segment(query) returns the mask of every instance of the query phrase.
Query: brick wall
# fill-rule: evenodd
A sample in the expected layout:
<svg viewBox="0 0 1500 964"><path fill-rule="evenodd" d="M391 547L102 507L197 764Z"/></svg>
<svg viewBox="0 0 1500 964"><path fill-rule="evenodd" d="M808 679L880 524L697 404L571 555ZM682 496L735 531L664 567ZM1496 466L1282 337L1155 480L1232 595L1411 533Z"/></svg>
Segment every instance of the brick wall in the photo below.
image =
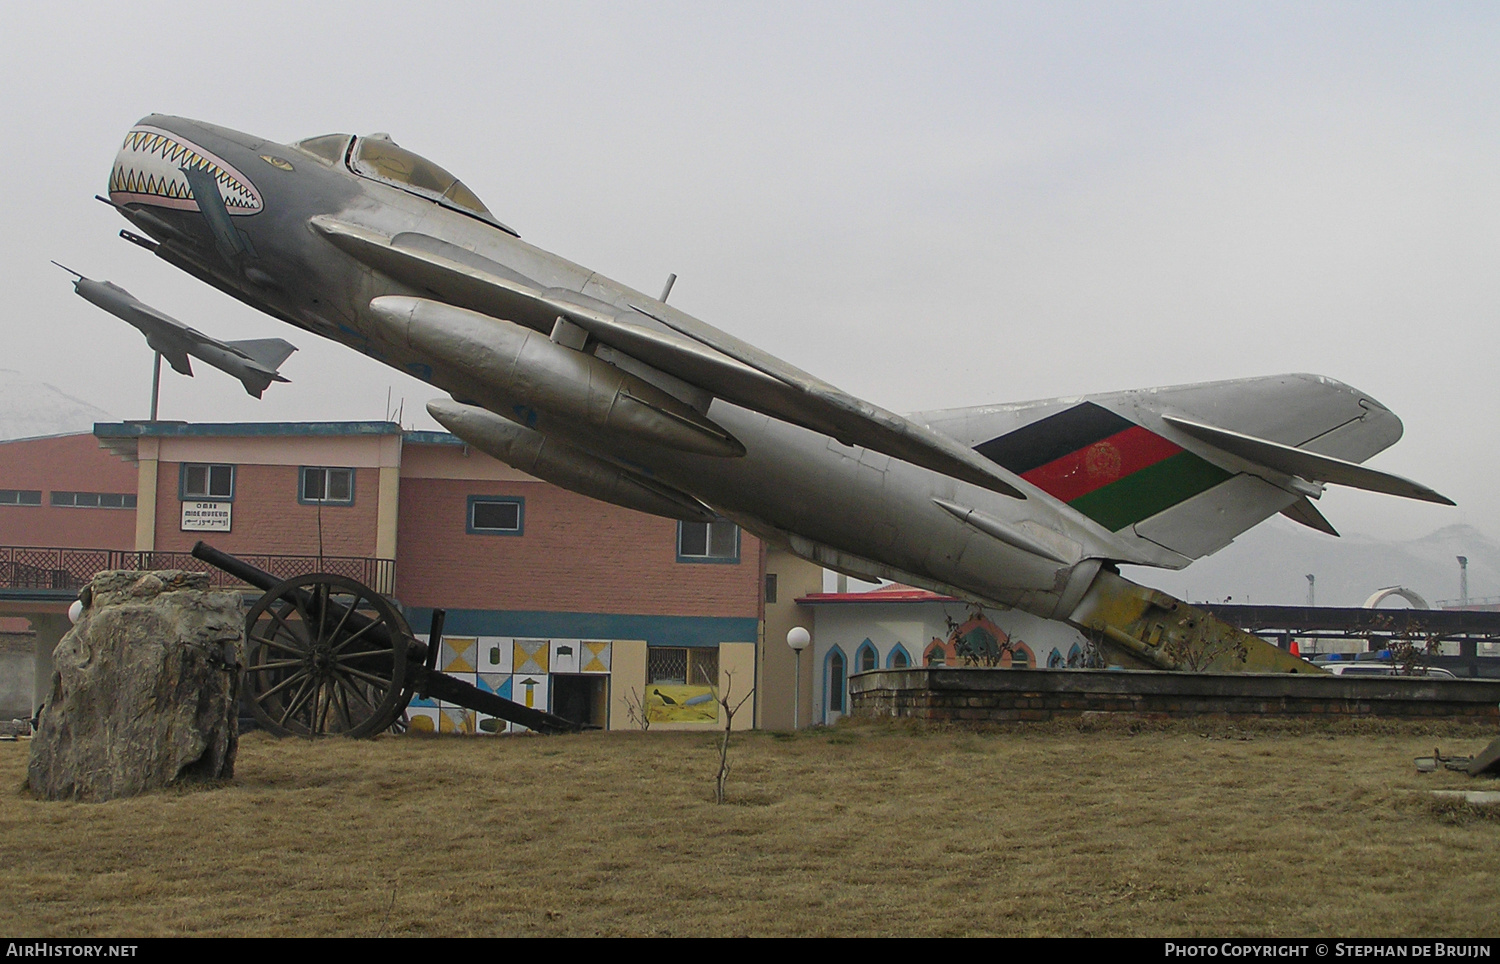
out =
<svg viewBox="0 0 1500 964"><path fill-rule="evenodd" d="M761 544L754 537L742 532L739 564L677 563L676 522L609 505L542 482L489 479L402 478L398 536L397 595L406 605L493 610L555 611L686 616L759 617ZM467 503L470 495L525 498L522 536L468 534L466 530Z"/></svg>
<svg viewBox="0 0 1500 964"><path fill-rule="evenodd" d="M41 506L0 505L0 545L67 547L128 550L134 547L135 512L131 509L52 507L50 496L53 491L136 494L138 468L101 449L92 433L0 442L0 488L41 491Z"/></svg>
<svg viewBox="0 0 1500 964"><path fill-rule="evenodd" d="M299 467L294 465L267 465L241 464L236 466L230 532L181 531L180 463L163 461L158 470L156 549L162 551L188 551L199 538L226 552L301 555L316 555L319 550L319 506L298 503ZM325 505L321 507L322 549L324 556L375 556L379 470L374 468L359 468L355 470L354 505Z"/></svg>
<svg viewBox="0 0 1500 964"><path fill-rule="evenodd" d="M1076 718L1091 712L1162 718L1208 715L1244 715L1332 719L1351 717L1500 720L1500 681L1402 679L1315 675L1203 674L1145 671L919 669L874 671L849 677L852 716L892 716L958 722L982 723Z"/></svg>

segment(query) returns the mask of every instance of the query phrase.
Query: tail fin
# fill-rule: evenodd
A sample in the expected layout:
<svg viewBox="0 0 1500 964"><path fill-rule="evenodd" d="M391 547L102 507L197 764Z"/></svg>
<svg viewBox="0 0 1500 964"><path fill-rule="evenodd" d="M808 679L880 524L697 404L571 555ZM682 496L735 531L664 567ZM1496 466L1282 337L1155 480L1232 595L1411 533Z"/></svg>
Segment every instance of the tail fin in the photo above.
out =
<svg viewBox="0 0 1500 964"><path fill-rule="evenodd" d="M1286 375L921 414L912 417L968 445L1117 536L1123 549L1165 548L1175 555L1179 567L1228 545L1240 533L1279 512L1327 533L1334 530L1306 499L1321 494L1323 483L1351 485L1432 501L1448 501L1426 487L1358 465L1401 438L1401 420L1369 396L1337 381L1313 375ZM1117 561L1143 561L1123 552Z"/></svg>

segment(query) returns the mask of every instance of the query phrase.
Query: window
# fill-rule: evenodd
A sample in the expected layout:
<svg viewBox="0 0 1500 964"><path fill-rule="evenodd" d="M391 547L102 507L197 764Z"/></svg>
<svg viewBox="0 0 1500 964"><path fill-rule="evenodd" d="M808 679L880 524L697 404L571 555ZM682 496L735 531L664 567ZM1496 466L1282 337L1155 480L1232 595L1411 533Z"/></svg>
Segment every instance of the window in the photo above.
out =
<svg viewBox="0 0 1500 964"><path fill-rule="evenodd" d="M338 163L344 159L351 136L347 134L330 134L305 139L292 145L321 159L333 163Z"/></svg>
<svg viewBox="0 0 1500 964"><path fill-rule="evenodd" d="M37 490L0 490L0 505L34 505L39 506L41 502L41 492Z"/></svg>
<svg viewBox="0 0 1500 964"><path fill-rule="evenodd" d="M302 467L298 501L305 504L323 504L352 505L354 500L354 470L349 468Z"/></svg>
<svg viewBox="0 0 1500 964"><path fill-rule="evenodd" d="M888 668L899 669L908 669L911 665L911 659L908 653L902 644L898 643L888 655L887 662Z"/></svg>
<svg viewBox="0 0 1500 964"><path fill-rule="evenodd" d="M868 672L878 668L878 654L870 639L866 639L856 653L856 663L858 667L858 672Z"/></svg>
<svg viewBox="0 0 1500 964"><path fill-rule="evenodd" d="M765 604L777 604L777 574L773 573L767 573L765 577Z"/></svg>
<svg viewBox="0 0 1500 964"><path fill-rule="evenodd" d="M500 224L477 197L450 173L425 158L398 146L387 137L359 137L349 160L351 169L357 174L394 185L411 193L428 198L446 207L476 216L513 234L513 230Z"/></svg>
<svg viewBox="0 0 1500 964"><path fill-rule="evenodd" d="M470 496L468 500L467 531L471 534L511 535L520 536L524 531L524 497Z"/></svg>
<svg viewBox="0 0 1500 964"><path fill-rule="evenodd" d="M824 713L845 713L846 673L845 657L836 646L829 654L825 673L828 688Z"/></svg>
<svg viewBox="0 0 1500 964"><path fill-rule="evenodd" d="M650 646L648 650L647 674L649 683L657 684L696 685L717 686L719 681L718 652L716 647L689 648L685 647L662 647Z"/></svg>
<svg viewBox="0 0 1500 964"><path fill-rule="evenodd" d="M137 494L82 492L68 492L52 491L50 498L52 506L74 507L126 508L133 509L137 506Z"/></svg>
<svg viewBox="0 0 1500 964"><path fill-rule="evenodd" d="M679 522L678 535L678 562L735 563L739 562L739 527L732 522Z"/></svg>
<svg viewBox="0 0 1500 964"><path fill-rule="evenodd" d="M206 499L233 500L235 467L230 465L183 464L180 485L180 494L182 499Z"/></svg>

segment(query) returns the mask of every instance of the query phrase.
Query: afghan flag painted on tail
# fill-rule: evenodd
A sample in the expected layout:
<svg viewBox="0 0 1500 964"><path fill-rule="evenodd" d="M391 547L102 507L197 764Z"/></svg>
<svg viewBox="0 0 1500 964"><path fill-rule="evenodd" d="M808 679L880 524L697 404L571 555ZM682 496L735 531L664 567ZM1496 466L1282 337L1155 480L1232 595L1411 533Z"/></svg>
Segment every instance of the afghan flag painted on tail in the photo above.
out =
<svg viewBox="0 0 1500 964"><path fill-rule="evenodd" d="M1087 401L975 447L978 452L1074 508L1111 531L1119 531L1229 479L1232 475L1156 434L1096 404Z"/></svg>

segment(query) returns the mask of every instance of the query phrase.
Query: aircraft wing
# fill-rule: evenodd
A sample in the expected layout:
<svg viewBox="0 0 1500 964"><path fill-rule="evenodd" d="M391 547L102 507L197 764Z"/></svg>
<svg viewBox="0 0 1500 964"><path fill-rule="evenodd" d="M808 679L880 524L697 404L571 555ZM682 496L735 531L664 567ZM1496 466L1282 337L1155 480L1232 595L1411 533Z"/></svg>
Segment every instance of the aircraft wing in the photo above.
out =
<svg viewBox="0 0 1500 964"><path fill-rule="evenodd" d="M187 350L181 341L158 336L154 334L147 334L147 345L166 359L173 370L182 375L192 376L193 372Z"/></svg>
<svg viewBox="0 0 1500 964"><path fill-rule="evenodd" d="M279 337L265 339L251 339L221 342L222 346L231 350L273 373L293 353L299 349Z"/></svg>
<svg viewBox="0 0 1500 964"><path fill-rule="evenodd" d="M312 218L313 227L336 246L366 264L418 290L433 292L445 302L549 332L559 317L583 329L594 339L728 402L837 438L843 444L868 448L1011 497L1025 498L1008 471L949 437L848 394L752 346L681 313L613 305L570 290L543 287L490 260L436 238L408 232L389 237L365 227L325 216Z"/></svg>

